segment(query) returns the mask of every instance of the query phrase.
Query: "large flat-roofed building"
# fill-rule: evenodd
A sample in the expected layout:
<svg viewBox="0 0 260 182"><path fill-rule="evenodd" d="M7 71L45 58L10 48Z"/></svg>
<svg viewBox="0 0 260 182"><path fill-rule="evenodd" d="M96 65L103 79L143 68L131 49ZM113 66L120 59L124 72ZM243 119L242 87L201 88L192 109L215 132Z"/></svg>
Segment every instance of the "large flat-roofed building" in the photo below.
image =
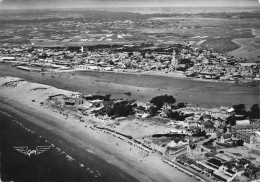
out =
<svg viewBox="0 0 260 182"><path fill-rule="evenodd" d="M250 124L252 125L236 125L231 127L231 133L235 135L236 135L237 131L238 132L254 133L255 131L259 131L260 127L260 125L254 124Z"/></svg>
<svg viewBox="0 0 260 182"><path fill-rule="evenodd" d="M253 133L249 133L242 131L238 131L237 133L236 131L235 137L239 139L240 140L242 140L247 143L253 143L253 141L255 138L255 134Z"/></svg>

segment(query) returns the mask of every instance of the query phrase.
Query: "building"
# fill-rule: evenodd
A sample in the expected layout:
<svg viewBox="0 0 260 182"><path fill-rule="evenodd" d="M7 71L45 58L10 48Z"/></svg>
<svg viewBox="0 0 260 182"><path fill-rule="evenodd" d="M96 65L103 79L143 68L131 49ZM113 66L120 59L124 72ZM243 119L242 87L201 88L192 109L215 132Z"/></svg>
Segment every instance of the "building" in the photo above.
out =
<svg viewBox="0 0 260 182"><path fill-rule="evenodd" d="M200 158L202 157L207 153L211 152L211 150L207 148L202 145L198 145L197 144L193 145L189 145L187 146L187 150L186 152L187 156L188 156L194 159Z"/></svg>
<svg viewBox="0 0 260 182"><path fill-rule="evenodd" d="M207 159L206 164L218 170L220 170L223 165L222 161L216 158L212 158L208 160Z"/></svg>
<svg viewBox="0 0 260 182"><path fill-rule="evenodd" d="M205 126L204 129L205 132L208 133L214 133L216 129L214 126Z"/></svg>
<svg viewBox="0 0 260 182"><path fill-rule="evenodd" d="M175 50L173 50L171 63L174 68L176 68L176 67L178 64L178 60L176 58L176 54Z"/></svg>
<svg viewBox="0 0 260 182"><path fill-rule="evenodd" d="M260 127L260 125L252 124L250 125L236 125L231 127L231 133L235 135L236 135L237 132L242 132L240 131L244 132L249 133L254 133L255 131L259 131Z"/></svg>
<svg viewBox="0 0 260 182"><path fill-rule="evenodd" d="M249 133L242 131L238 131L240 132L236 132L235 137L239 139L239 140L243 140L245 143L249 143L250 144L255 143L255 138L256 140L255 134L251 133Z"/></svg>
<svg viewBox="0 0 260 182"><path fill-rule="evenodd" d="M216 118L220 118L218 117L223 118L224 118L229 116L229 112L226 110L219 108L221 109L215 108L214 108L210 110L209 113L211 116L211 117Z"/></svg>
<svg viewBox="0 0 260 182"><path fill-rule="evenodd" d="M239 63L237 64L241 67L248 67L257 66L257 64L255 63Z"/></svg>
<svg viewBox="0 0 260 182"><path fill-rule="evenodd" d="M250 125L250 121L248 120L236 120L236 125Z"/></svg>
<svg viewBox="0 0 260 182"><path fill-rule="evenodd" d="M213 157L207 160L204 164L202 162L201 164L205 167L211 170L213 170L212 175L219 180L227 182L231 182L236 176L240 176L243 172L244 174L244 166L241 166L240 161L234 161L229 159L229 156L227 162L226 158L227 160L227 156L224 156L225 159L222 159L218 157Z"/></svg>
<svg viewBox="0 0 260 182"><path fill-rule="evenodd" d="M82 45L80 50L83 54L84 50L84 47Z"/></svg>
<svg viewBox="0 0 260 182"><path fill-rule="evenodd" d="M231 139L232 135L230 134L223 134L222 136L221 134L220 141L221 143L225 143L231 141Z"/></svg>
<svg viewBox="0 0 260 182"><path fill-rule="evenodd" d="M80 69L87 69L89 67L86 65L76 65L75 68Z"/></svg>
<svg viewBox="0 0 260 182"><path fill-rule="evenodd" d="M16 61L16 58L14 57L2 57L0 60L4 62L15 61Z"/></svg>
<svg viewBox="0 0 260 182"><path fill-rule="evenodd" d="M260 132L258 131L256 131L255 134L255 138L257 142L260 142Z"/></svg>

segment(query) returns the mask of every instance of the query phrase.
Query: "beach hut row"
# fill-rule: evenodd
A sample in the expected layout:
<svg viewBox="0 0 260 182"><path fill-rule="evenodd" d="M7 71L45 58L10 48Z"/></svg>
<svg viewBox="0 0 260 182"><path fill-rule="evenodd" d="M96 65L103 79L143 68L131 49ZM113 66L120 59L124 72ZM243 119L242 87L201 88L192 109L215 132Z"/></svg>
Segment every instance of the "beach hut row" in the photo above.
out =
<svg viewBox="0 0 260 182"><path fill-rule="evenodd" d="M187 150L187 144L185 147L178 150L173 153L171 153L171 155L175 155L185 150Z"/></svg>
<svg viewBox="0 0 260 182"><path fill-rule="evenodd" d="M96 128L108 134L112 134L111 135L120 139L127 142L131 145L133 145L148 153L152 153L153 149L150 147L140 142L137 142L132 140L131 141L132 137L121 133L109 128L104 127L94 126Z"/></svg>
<svg viewBox="0 0 260 182"><path fill-rule="evenodd" d="M139 146L140 144L143 149L143 147L151 152L155 152L153 153L157 152L159 155L163 155L163 153L162 152L155 149L154 149L146 144L136 139L135 138L132 142L133 137L128 135L124 134L121 133L116 131L117 130L109 129L111 128L101 127L96 125L93 127L99 128L97 129L103 130L110 131L108 132L114 133L127 138L129 139L129 142L128 143L136 146L140 148ZM114 136L117 137L119 136Z"/></svg>

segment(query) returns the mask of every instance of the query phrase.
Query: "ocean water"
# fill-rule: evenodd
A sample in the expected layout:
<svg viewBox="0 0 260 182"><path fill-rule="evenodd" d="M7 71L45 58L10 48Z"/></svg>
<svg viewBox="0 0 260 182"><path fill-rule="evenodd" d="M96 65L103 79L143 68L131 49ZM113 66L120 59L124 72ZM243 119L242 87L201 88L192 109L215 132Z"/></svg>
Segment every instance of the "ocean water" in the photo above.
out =
<svg viewBox="0 0 260 182"><path fill-rule="evenodd" d="M127 12L145 14L187 14L214 13L234 13L253 12L260 12L259 6L257 7L209 7L126 7L128 8L123 7L111 8L113 7L105 8L94 8L92 9L101 11L99 10L114 12Z"/></svg>
<svg viewBox="0 0 260 182"><path fill-rule="evenodd" d="M90 10L98 11L117 12L125 12L145 14L193 14L222 13L242 13L246 12L255 13L255 12L260 13L260 6L240 7L172 7L167 5L164 7L103 7L93 8L89 7L74 9L59 9L55 10L55 9L48 10L44 9L40 10L39 9L35 10L29 10L31 11L25 10L10 10L0 11L0 20L5 20L18 19L22 20L29 19L37 19L55 17L80 17Z"/></svg>
<svg viewBox="0 0 260 182"><path fill-rule="evenodd" d="M34 129L32 130L27 127L30 125L24 123L22 118L15 117L5 112L0 111L0 179L3 181L22 181L26 182L47 181L60 181L64 182L68 181L72 182L89 181L109 181L113 182L122 181L138 181L126 173L115 167L96 157L92 154L84 153L84 154L71 146L66 145L66 143L59 138L53 137L54 144L53 142L36 133L37 131L36 127L30 127ZM38 155L32 154L29 156L15 149L15 147L20 147L25 146L32 150L39 146L49 146L49 149ZM54 143L61 143L58 148Z"/></svg>

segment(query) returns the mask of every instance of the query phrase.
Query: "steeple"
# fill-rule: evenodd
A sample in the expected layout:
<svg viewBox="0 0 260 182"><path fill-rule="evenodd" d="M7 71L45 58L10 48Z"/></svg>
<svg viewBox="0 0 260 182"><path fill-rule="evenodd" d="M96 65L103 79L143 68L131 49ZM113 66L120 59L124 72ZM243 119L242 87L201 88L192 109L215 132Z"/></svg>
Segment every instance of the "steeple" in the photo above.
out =
<svg viewBox="0 0 260 182"><path fill-rule="evenodd" d="M84 47L82 45L80 50L83 54L84 50Z"/></svg>
<svg viewBox="0 0 260 182"><path fill-rule="evenodd" d="M176 67L178 64L178 62L176 58L176 53L174 49L173 50L171 63L173 67L173 68L177 68Z"/></svg>

